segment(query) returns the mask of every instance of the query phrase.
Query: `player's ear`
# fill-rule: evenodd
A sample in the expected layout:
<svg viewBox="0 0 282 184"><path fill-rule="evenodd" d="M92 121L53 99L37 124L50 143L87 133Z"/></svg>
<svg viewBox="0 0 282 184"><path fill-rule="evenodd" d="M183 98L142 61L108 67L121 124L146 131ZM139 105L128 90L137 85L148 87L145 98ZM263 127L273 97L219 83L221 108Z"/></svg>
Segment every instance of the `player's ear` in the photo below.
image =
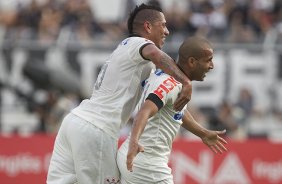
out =
<svg viewBox="0 0 282 184"><path fill-rule="evenodd" d="M152 26L149 21L145 21L143 25L145 30L147 33L151 33L151 30Z"/></svg>
<svg viewBox="0 0 282 184"><path fill-rule="evenodd" d="M190 67L194 67L197 61L196 60L194 57L190 57L189 56L188 61Z"/></svg>

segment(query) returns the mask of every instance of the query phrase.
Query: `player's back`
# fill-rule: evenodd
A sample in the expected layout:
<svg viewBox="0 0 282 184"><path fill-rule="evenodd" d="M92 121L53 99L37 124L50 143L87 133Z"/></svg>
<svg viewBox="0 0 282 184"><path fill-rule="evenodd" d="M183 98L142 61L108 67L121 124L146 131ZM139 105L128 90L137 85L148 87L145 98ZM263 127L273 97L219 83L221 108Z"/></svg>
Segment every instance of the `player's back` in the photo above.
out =
<svg viewBox="0 0 282 184"><path fill-rule="evenodd" d="M153 42L140 37L129 37L121 42L114 52L111 55L102 68L95 84L91 98L83 101L77 108L72 111L75 114L92 123L96 126L102 129L113 137L117 138L121 124L127 122L140 97L141 91L141 84L149 75L154 66L150 61L143 58L140 52L143 47L148 44L153 44Z"/></svg>

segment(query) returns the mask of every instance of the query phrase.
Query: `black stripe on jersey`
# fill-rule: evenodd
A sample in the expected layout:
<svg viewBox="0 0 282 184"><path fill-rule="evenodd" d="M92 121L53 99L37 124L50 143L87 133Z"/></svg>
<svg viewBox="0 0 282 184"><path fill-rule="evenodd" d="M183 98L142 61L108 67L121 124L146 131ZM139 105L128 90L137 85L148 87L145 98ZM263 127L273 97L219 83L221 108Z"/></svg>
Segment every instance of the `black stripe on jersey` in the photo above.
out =
<svg viewBox="0 0 282 184"><path fill-rule="evenodd" d="M142 54L142 51L144 47L150 44L153 44L151 43L147 43L143 45L142 45L139 50L139 52L141 56L144 60L148 60L150 59L146 59Z"/></svg>
<svg viewBox="0 0 282 184"><path fill-rule="evenodd" d="M156 94L152 93L150 93L146 99L147 100L149 100L153 102L154 104L155 102L155 104L158 108L159 111L163 106L163 102Z"/></svg>
<svg viewBox="0 0 282 184"><path fill-rule="evenodd" d="M142 37L138 34L136 33L133 33L129 34L129 37Z"/></svg>

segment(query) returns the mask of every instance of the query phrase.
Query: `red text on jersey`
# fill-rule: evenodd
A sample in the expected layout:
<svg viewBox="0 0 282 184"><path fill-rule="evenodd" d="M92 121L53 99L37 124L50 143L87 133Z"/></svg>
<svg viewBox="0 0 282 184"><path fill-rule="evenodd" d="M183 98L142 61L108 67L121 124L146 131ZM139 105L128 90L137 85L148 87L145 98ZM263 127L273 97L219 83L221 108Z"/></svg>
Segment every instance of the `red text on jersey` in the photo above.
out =
<svg viewBox="0 0 282 184"><path fill-rule="evenodd" d="M173 77L168 77L167 79L162 82L154 92L161 100L163 98L165 94L169 93L177 84L179 84L178 80L177 82Z"/></svg>

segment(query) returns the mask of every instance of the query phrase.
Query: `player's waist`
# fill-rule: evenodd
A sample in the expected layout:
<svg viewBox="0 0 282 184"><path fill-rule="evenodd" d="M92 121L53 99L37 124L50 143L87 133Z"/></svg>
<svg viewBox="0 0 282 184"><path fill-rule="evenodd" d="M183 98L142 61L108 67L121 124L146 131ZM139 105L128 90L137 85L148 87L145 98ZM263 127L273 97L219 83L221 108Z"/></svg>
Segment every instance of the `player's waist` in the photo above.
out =
<svg viewBox="0 0 282 184"><path fill-rule="evenodd" d="M119 130L120 124L118 120L117 122L117 119L114 120L110 118L101 118L98 116L88 112L77 110L79 109L75 109L71 111L71 113L83 119L92 124L98 128L102 130L109 135L115 139L118 139L119 135Z"/></svg>

